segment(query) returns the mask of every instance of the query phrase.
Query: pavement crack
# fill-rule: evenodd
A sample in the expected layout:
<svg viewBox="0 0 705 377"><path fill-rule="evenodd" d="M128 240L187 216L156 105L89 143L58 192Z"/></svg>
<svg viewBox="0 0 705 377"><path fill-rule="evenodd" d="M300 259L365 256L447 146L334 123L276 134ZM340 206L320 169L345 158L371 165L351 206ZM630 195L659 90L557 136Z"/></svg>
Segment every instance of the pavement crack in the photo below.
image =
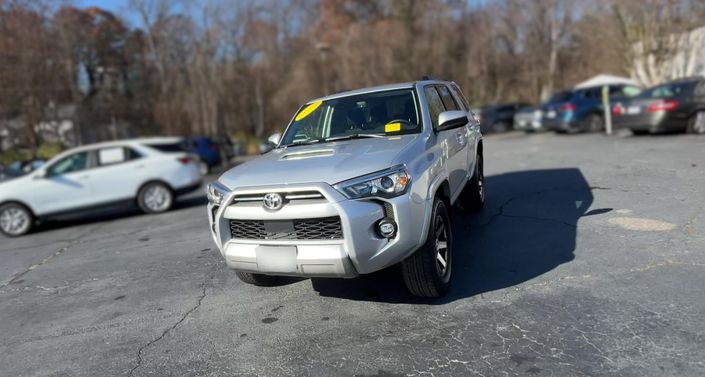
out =
<svg viewBox="0 0 705 377"><path fill-rule="evenodd" d="M165 329L159 336L140 347L137 352L137 364L129 371L128 376L133 376L135 371L141 367L144 359L143 360L142 354L146 349L162 340L167 334L174 330L190 316L195 311L200 307L207 294L207 284L214 278L217 265L216 263L212 269L210 273L201 285L201 292L195 305L188 310L171 326Z"/></svg>
<svg viewBox="0 0 705 377"><path fill-rule="evenodd" d="M69 248L81 243L84 238L100 227L95 227L71 240L63 241L64 242L68 242L68 244L45 258L39 262L31 265L24 270L14 274L10 279L5 282L0 283L0 289L4 288L16 282L25 275L31 271L46 264L50 262L57 257L68 250Z"/></svg>

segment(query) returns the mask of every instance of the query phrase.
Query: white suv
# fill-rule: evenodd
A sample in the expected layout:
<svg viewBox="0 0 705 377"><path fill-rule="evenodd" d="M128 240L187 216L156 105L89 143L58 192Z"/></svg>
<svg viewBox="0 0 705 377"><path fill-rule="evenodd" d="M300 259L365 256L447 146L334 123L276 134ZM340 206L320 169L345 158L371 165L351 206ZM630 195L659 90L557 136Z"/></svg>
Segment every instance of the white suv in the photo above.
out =
<svg viewBox="0 0 705 377"><path fill-rule="evenodd" d="M0 183L0 231L9 236L18 236L28 233L38 220L58 215L127 202L136 204L145 213L160 213L170 209L177 195L197 189L201 186L202 175L199 170L197 158L185 151L182 138L144 138L87 145L66 151L56 156L39 169L27 175Z"/></svg>

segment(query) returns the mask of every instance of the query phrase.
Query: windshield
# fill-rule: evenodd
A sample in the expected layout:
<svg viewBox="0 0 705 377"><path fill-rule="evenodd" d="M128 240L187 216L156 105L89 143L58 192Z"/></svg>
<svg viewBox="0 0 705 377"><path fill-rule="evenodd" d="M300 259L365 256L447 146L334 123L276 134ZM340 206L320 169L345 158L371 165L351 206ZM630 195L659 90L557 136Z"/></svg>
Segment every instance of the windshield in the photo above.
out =
<svg viewBox="0 0 705 377"><path fill-rule="evenodd" d="M350 136L379 135L395 135L421 132L421 128L418 121L418 115L413 89L398 90L371 93L309 103L300 110L284 135L282 141L282 145L303 144L322 141L329 139Z"/></svg>

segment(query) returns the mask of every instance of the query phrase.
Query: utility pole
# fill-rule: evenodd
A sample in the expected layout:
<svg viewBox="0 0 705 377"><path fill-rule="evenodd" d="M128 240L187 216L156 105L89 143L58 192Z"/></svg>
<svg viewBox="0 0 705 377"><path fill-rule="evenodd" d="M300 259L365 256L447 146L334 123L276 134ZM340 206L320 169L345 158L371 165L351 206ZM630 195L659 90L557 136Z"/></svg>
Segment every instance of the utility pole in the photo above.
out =
<svg viewBox="0 0 705 377"><path fill-rule="evenodd" d="M329 94L329 89L327 63L327 55L331 48L329 44L322 42L315 44L321 56L322 67L321 72L323 79L322 78L323 83L323 87L324 95Z"/></svg>

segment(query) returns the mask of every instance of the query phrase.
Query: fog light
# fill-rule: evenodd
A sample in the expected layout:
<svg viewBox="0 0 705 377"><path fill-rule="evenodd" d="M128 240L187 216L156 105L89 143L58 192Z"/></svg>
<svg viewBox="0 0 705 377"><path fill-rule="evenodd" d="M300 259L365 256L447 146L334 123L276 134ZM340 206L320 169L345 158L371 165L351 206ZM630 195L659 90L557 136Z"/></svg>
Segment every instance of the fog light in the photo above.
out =
<svg viewBox="0 0 705 377"><path fill-rule="evenodd" d="M377 223L377 231L380 236L384 238L392 238L396 235L397 229L397 224L393 220L385 218L381 220Z"/></svg>

